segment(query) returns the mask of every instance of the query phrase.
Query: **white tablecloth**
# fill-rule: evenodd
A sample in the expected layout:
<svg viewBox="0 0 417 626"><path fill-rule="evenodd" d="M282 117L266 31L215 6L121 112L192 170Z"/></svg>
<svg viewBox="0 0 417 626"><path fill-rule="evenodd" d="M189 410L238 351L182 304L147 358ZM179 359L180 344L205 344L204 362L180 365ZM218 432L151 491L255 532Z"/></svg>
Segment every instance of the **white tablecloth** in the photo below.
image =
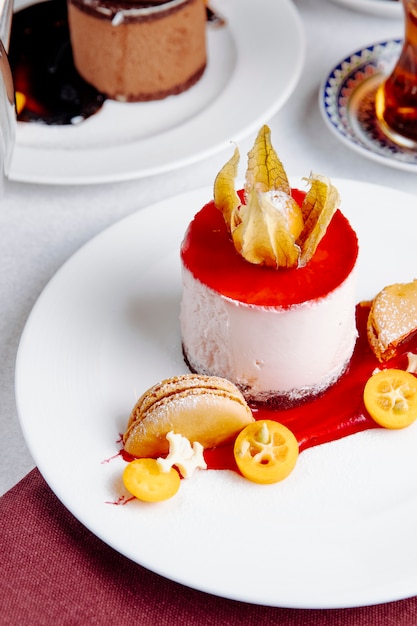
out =
<svg viewBox="0 0 417 626"><path fill-rule="evenodd" d="M174 172L141 180L97 186L49 186L7 182L0 203L0 493L5 492L35 466L20 431L14 397L14 366L19 339L32 306L50 278L75 251L97 233L121 218L166 197L202 186L211 186L215 175L231 154L225 151L206 160ZM300 81L287 103L268 123L272 131L273 142L289 174L306 176L310 170L333 177L355 179L389 186L417 195L417 176L413 173L405 172L376 163L349 149L330 133L322 120L318 107L318 89L322 80L336 63L361 47L388 38L402 35L402 20L374 16L353 11L326 0L294 0L300 14L305 31L307 53ZM242 156L252 146L254 135L239 143Z"/></svg>

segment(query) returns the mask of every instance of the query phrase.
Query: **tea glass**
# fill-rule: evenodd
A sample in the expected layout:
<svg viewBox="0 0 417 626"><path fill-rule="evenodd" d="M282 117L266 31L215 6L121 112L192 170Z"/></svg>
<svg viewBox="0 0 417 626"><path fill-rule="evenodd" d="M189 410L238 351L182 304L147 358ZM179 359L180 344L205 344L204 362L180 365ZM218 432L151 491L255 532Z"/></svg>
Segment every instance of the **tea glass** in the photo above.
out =
<svg viewBox="0 0 417 626"><path fill-rule="evenodd" d="M402 147L413 149L417 149L417 0L401 0L404 8L404 40L399 58L393 70L386 80L380 85L377 91L375 105L376 116L382 130L386 136Z"/></svg>

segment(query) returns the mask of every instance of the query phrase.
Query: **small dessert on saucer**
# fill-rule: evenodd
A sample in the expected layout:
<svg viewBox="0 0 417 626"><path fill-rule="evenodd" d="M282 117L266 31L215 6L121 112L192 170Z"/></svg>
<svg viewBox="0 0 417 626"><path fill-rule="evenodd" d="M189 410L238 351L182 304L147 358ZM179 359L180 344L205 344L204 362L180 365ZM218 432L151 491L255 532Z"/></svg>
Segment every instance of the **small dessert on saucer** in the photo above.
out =
<svg viewBox="0 0 417 626"><path fill-rule="evenodd" d="M204 0L108 0L68 0L68 17L74 62L79 74L98 90L110 98L123 101L147 101L161 99L187 90L199 80L203 74L207 64L206 45L206 9Z"/></svg>
<svg viewBox="0 0 417 626"><path fill-rule="evenodd" d="M172 432L183 436L191 442L197 442L205 448L212 448L232 440L245 426L254 421L254 417L241 392L229 381L222 378L188 374L163 380L149 389L140 397L132 411L123 437L124 449L134 457L156 457L166 454L169 449L168 433Z"/></svg>
<svg viewBox="0 0 417 626"><path fill-rule="evenodd" d="M380 362L385 362L396 356L401 349L405 349L406 344L417 336L417 280L407 283L397 283L384 287L375 297L371 304L367 325L367 334L370 346Z"/></svg>
<svg viewBox="0 0 417 626"><path fill-rule="evenodd" d="M339 209L338 192L327 178L312 174L308 180L309 189L305 192L291 188L283 166L271 144L269 127L264 126L260 131L249 157L245 187L236 193L234 185L239 159L238 150L217 176L214 187L214 199L200 210L189 225L181 247L182 277L181 327L183 351L187 363L193 372L227 378L240 388L247 401L256 404L286 408L320 395L338 380L348 367L357 338L355 314L355 270L358 252L357 236Z"/></svg>

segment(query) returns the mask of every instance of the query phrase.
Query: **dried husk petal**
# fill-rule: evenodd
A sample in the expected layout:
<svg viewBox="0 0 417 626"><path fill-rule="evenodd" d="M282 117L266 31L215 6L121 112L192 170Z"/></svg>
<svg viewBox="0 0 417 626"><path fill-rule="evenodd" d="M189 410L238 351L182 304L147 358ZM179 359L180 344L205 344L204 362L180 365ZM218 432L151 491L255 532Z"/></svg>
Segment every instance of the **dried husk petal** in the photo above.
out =
<svg viewBox="0 0 417 626"><path fill-rule="evenodd" d="M333 186L328 178L320 175L312 174L307 180L310 185L310 188L305 197L301 208L304 220L304 228L297 242L302 250L299 262L299 266L304 266L310 261L314 254L320 241L324 235L337 207L340 202L340 198L337 189Z"/></svg>
<svg viewBox="0 0 417 626"><path fill-rule="evenodd" d="M265 124L258 134L253 147L248 154L248 165L246 173L246 179L245 190L248 194L255 185L259 191L266 192L270 190L280 190L291 196L291 189L284 167L271 143L271 135L270 130Z"/></svg>
<svg viewBox="0 0 417 626"><path fill-rule="evenodd" d="M232 222L236 211L242 202L235 190L234 181L237 175L240 156L238 148L236 147L233 155L220 171L215 179L214 188L214 202L216 206L222 213L229 232L231 234L235 226Z"/></svg>

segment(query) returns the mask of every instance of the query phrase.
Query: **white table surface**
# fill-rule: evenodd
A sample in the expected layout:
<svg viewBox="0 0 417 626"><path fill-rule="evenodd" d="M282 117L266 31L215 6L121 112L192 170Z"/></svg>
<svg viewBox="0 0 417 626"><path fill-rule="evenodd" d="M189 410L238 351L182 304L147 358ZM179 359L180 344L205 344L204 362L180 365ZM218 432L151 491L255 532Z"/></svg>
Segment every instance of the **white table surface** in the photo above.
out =
<svg viewBox="0 0 417 626"><path fill-rule="evenodd" d="M0 494L5 492L35 466L20 431L14 396L14 366L19 340L27 318L36 300L48 281L65 261L81 246L95 235L121 218L166 197L199 187L212 185L215 175L231 154L225 151L211 158L174 172L141 180L97 186L49 186L7 182L0 205ZM310 170L333 177L353 179L381 184L417 195L417 176L413 173L405 172L379 164L352 151L330 133L322 120L318 107L318 91L320 83L334 65L355 50L372 43L402 34L402 20L362 14L325 0L294 0L304 26L307 52L303 71L298 85L287 103L268 123L272 131L273 142L290 176L308 175ZM239 144L242 156L252 146L254 135Z"/></svg>

